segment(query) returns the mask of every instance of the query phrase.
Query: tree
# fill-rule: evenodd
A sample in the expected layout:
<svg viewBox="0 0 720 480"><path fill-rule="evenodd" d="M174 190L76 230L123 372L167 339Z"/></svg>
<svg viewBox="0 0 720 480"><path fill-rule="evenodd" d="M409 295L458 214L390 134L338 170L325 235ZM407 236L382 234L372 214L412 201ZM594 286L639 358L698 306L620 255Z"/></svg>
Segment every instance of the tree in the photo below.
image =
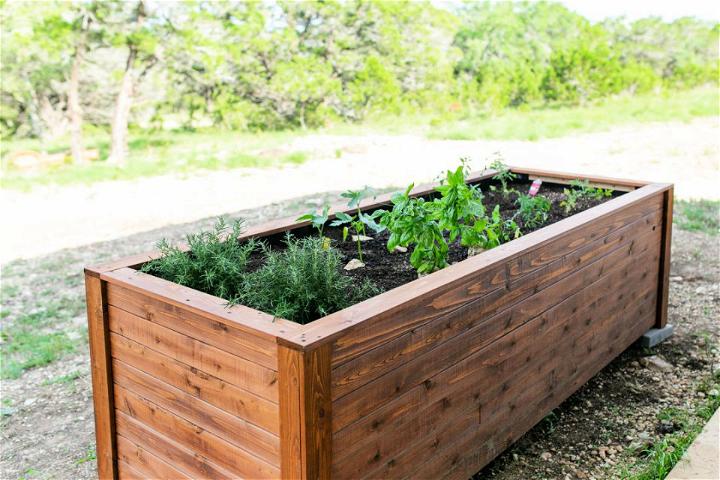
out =
<svg viewBox="0 0 720 480"><path fill-rule="evenodd" d="M135 84L140 81L157 62L158 36L161 26L155 25L148 27L146 7L143 0L138 0L133 7L125 16L121 16L121 22L117 31L113 33L116 43L124 43L127 49L127 54L119 90L117 96L111 124L111 148L107 163L119 166L124 166L127 160L128 140L128 125ZM126 9L126 4L118 4L118 8L122 10Z"/></svg>

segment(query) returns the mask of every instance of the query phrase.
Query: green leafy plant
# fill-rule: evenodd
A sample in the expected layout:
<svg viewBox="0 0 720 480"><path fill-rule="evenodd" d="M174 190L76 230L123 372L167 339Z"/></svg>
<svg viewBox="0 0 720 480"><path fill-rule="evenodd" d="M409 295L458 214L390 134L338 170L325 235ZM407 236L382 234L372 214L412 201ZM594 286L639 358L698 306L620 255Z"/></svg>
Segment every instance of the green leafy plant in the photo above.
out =
<svg viewBox="0 0 720 480"><path fill-rule="evenodd" d="M493 180L499 181L501 184L501 191L503 196L507 196L514 190L508 188L508 184L516 179L517 175L511 172L509 168L500 158L496 158L490 165L490 168L498 172L493 176Z"/></svg>
<svg viewBox="0 0 720 480"><path fill-rule="evenodd" d="M389 211L382 211L379 222L391 232L386 246L390 252L399 246L407 247L413 244L414 248L410 258L410 263L420 275L444 268L447 264L448 245L437 217L434 202L429 202L421 198L412 198L408 195L415 185L411 184L403 193L396 193L392 198L393 209Z"/></svg>
<svg viewBox="0 0 720 480"><path fill-rule="evenodd" d="M515 202L519 208L515 216L522 221L522 225L526 228L534 228L538 227L547 221L551 206L551 202L545 197L540 195L532 196L525 194L520 194Z"/></svg>
<svg viewBox="0 0 720 480"><path fill-rule="evenodd" d="M337 212L335 215L336 219L329 224L334 227L343 226L343 241L346 241L351 229L356 238L359 261L363 261L362 249L361 245L362 241L361 237L367 235L366 227L376 232L381 232L385 228L376 221L382 213L381 211L376 211L371 214L366 214L361 211L360 206L361 201L370 196L375 196L375 191L371 188L366 186L364 189L355 191L349 190L341 194L341 196L348 199L348 207L356 210L355 215L351 215L344 212Z"/></svg>
<svg viewBox="0 0 720 480"><path fill-rule="evenodd" d="M589 181L576 179L570 182L571 188L567 188L563 189L564 199L560 202L560 206L563 207L565 214L569 214L577 208L577 202L582 198L588 198L598 200L608 197L611 197L613 193L612 189L597 188L590 186Z"/></svg>
<svg viewBox="0 0 720 480"><path fill-rule="evenodd" d="M142 271L189 287L227 299L235 298L240 292L243 276L246 272L251 254L256 251L258 243L252 240L242 242L236 241L244 229L244 220L237 220L229 224L221 217L217 221L213 229L195 234L191 234L186 237L190 252L186 252L166 240L159 241L158 248L161 253L160 257L147 263L142 267Z"/></svg>
<svg viewBox="0 0 720 480"><path fill-rule="evenodd" d="M313 210L297 218L296 221L309 221L313 228L317 230L320 237L323 237L323 233L324 227L328 220L329 216L329 206L325 205L320 213Z"/></svg>
<svg viewBox="0 0 720 480"><path fill-rule="evenodd" d="M263 246L265 262L261 268L245 276L242 291L233 301L264 311L273 315L303 324L347 307L379 293L378 287L368 280L356 286L351 278L341 273L342 257L334 248L324 249L322 238L312 237L297 239L287 234L284 250L276 251Z"/></svg>

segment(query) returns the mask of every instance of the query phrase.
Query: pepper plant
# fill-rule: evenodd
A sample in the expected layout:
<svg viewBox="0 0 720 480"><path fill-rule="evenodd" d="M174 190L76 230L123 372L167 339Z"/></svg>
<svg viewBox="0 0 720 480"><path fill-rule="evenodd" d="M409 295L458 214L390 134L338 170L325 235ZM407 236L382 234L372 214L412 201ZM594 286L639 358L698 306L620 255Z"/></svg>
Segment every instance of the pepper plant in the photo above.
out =
<svg viewBox="0 0 720 480"><path fill-rule="evenodd" d="M320 213L313 210L297 218L296 221L309 221L313 228L317 230L320 237L323 237L323 233L324 227L329 217L329 206L325 205Z"/></svg>
<svg viewBox="0 0 720 480"><path fill-rule="evenodd" d="M329 224L332 226L343 226L343 241L346 240L351 230L355 233L359 259L363 263L362 247L361 244L361 236L366 236L366 226L376 232L382 231L386 228L375 221L382 213L383 211L377 210L371 214L366 214L361 211L360 206L362 200L372 195L374 199L375 191L371 188L366 186L364 189L355 191L349 190L341 194L341 196L348 199L348 207L356 209L355 215L351 215L344 212L336 212L335 219Z"/></svg>

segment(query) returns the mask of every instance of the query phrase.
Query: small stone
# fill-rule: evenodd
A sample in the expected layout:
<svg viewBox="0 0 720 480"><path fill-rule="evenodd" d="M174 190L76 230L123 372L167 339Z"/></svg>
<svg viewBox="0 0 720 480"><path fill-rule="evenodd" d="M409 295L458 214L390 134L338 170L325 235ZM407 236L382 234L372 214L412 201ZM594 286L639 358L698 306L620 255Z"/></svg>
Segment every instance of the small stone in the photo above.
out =
<svg viewBox="0 0 720 480"><path fill-rule="evenodd" d="M364 263L357 259L352 259L345 265L344 270L349 271L365 267Z"/></svg>
<svg viewBox="0 0 720 480"><path fill-rule="evenodd" d="M712 390L708 391L708 396L713 397L718 397L720 394L720 392L716 389L710 389Z"/></svg>
<svg viewBox="0 0 720 480"><path fill-rule="evenodd" d="M474 256L479 254L485 251L485 249L477 247L469 247L468 250L468 256Z"/></svg>
<svg viewBox="0 0 720 480"><path fill-rule="evenodd" d="M683 282L684 280L685 279L681 276L671 276L669 279L674 282Z"/></svg>
<svg viewBox="0 0 720 480"><path fill-rule="evenodd" d="M658 371L669 371L673 369L673 365L657 355L652 355L654 356L645 357L640 360L641 364L648 368Z"/></svg>
<svg viewBox="0 0 720 480"><path fill-rule="evenodd" d="M27 398L23 403L24 406L29 406L33 405L36 401L38 399L32 398Z"/></svg>
<svg viewBox="0 0 720 480"><path fill-rule="evenodd" d="M540 456L543 460L548 461L552 456L553 455L549 452L543 452Z"/></svg>
<svg viewBox="0 0 720 480"><path fill-rule="evenodd" d="M517 453L513 453L512 456L512 457L514 461L518 461L519 459L519 455Z"/></svg>
<svg viewBox="0 0 720 480"><path fill-rule="evenodd" d="M400 246L396 246L394 250L394 252L401 253L407 253L408 249L406 247Z"/></svg>
<svg viewBox="0 0 720 480"><path fill-rule="evenodd" d="M635 368L639 368L640 366L639 362L635 361L632 361L630 365Z"/></svg>
<svg viewBox="0 0 720 480"><path fill-rule="evenodd" d="M16 409L12 407L0 407L0 416L10 416L15 413Z"/></svg>
<svg viewBox="0 0 720 480"><path fill-rule="evenodd" d="M697 397L701 398L705 398L705 396L706 396L704 392L700 391L697 392Z"/></svg>
<svg viewBox="0 0 720 480"><path fill-rule="evenodd" d="M358 240L361 242L372 240L373 238L368 236L362 235L351 235L352 241L357 242Z"/></svg>

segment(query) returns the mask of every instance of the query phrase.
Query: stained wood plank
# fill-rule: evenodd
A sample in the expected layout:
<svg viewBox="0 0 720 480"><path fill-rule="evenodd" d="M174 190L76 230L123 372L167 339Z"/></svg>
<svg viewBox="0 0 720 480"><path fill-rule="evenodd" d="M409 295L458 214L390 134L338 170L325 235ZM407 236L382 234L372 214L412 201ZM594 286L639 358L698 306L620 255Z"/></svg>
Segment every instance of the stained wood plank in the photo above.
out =
<svg viewBox="0 0 720 480"><path fill-rule="evenodd" d="M121 460L118 460L118 472L120 480L143 480L148 477L148 474L143 473Z"/></svg>
<svg viewBox="0 0 720 480"><path fill-rule="evenodd" d="M639 188L651 184L651 182L639 180L623 179L612 177L566 172L559 172L550 170L511 166L510 168L513 172L532 176L545 177L555 183L568 182L574 180L587 180L590 182L598 184L616 185L618 186Z"/></svg>
<svg viewBox="0 0 720 480"><path fill-rule="evenodd" d="M280 442L278 437L242 419L217 408L151 376L121 361L114 359L113 366L115 383L176 415L224 439L240 448L248 451L266 460L273 465L279 465Z"/></svg>
<svg viewBox="0 0 720 480"><path fill-rule="evenodd" d="M247 392L193 367L176 361L116 333L111 333L111 345L114 357L140 370L193 396L219 408L275 435L279 435L279 416L278 405Z"/></svg>
<svg viewBox="0 0 720 480"><path fill-rule="evenodd" d="M364 385L383 374L402 365L415 355L428 350L447 339L473 327L488 317L477 313L493 298L486 296L483 302L475 301L443 316L429 322L346 362L334 368L332 374L332 395L334 400ZM530 266L533 262L523 256L509 264L509 288L498 292L503 296L502 301L507 304L520 300L577 269L582 267L625 242L629 237L656 229L661 222L660 209L606 236L597 239L585 247L568 253L539 269ZM489 330L484 337L489 341L493 339ZM503 331L495 329L495 336Z"/></svg>
<svg viewBox="0 0 720 480"><path fill-rule="evenodd" d="M244 390L237 395L242 399L252 393L253 397L258 396L276 404L278 399L277 372L194 339L139 317L111 305L108 310L109 316L110 330L162 354L185 364L201 372L209 374ZM259 402L248 399L247 401L256 404Z"/></svg>
<svg viewBox="0 0 720 480"><path fill-rule="evenodd" d="M301 413L304 428L303 441L303 478L312 479L331 480L332 449L332 404L330 390L330 380L331 344L326 344L303 354L303 381L300 385L300 396L303 406Z"/></svg>
<svg viewBox="0 0 720 480"><path fill-rule="evenodd" d="M118 411L117 416L118 434L138 446L140 451L147 455L152 455L166 464L185 474L182 478L223 479L238 477L201 456L184 448L169 438L142 424L130 416Z"/></svg>
<svg viewBox="0 0 720 480"><path fill-rule="evenodd" d="M458 359L469 354L482 345L475 336L474 331L470 330L428 352L416 357L403 368L389 373L368 384L362 389L356 390L334 402L333 421L333 430L335 433L388 401L387 391L399 395L420 383L434 371L454 363ZM511 310L510 322L525 322L590 284L611 270L617 271L631 263L634 256L638 256L656 244L659 232L650 232L637 241L629 243L574 273L518 305ZM477 315L489 315L497 311L490 308L488 312L477 309Z"/></svg>
<svg viewBox="0 0 720 480"><path fill-rule="evenodd" d="M128 466L131 470L133 474L129 478L133 478L133 476L144 479L158 479L167 480L192 479L189 475L180 471L143 448L137 445L130 440L120 435L118 438L119 462L124 466ZM122 478L128 478L127 471Z"/></svg>
<svg viewBox="0 0 720 480"><path fill-rule="evenodd" d="M90 352L96 443L96 450L98 474L100 479L117 479L117 450L115 436L115 425L112 386L112 369L111 365L107 308L104 283L98 278L87 274L85 277L89 348Z"/></svg>
<svg viewBox="0 0 720 480"><path fill-rule="evenodd" d="M184 335L238 356L273 370L277 370L276 343L273 339L269 339L250 334L215 319L191 312L187 310L115 284L110 283L107 289L108 303L113 306Z"/></svg>
<svg viewBox="0 0 720 480"><path fill-rule="evenodd" d="M301 479L303 474L302 465L303 461L302 452L302 405L300 397L300 385L302 381L303 361L301 351L278 345L278 352L280 403L281 474L283 479Z"/></svg>
<svg viewBox="0 0 720 480"><path fill-rule="evenodd" d="M593 292L597 295L598 288L607 288L614 279L606 278L579 293L521 328L527 332L534 328L531 334L521 334L520 328L515 335L500 340L474 356L426 381L425 385L393 400L396 408L386 408L334 436L336 453L335 474L342 478L342 472L366 471L368 466L392 458L397 469L400 465L392 455L402 449L407 443L425 438L437 438L436 429L448 422L455 422L460 413L469 410L477 423L478 405L483 405L482 418L498 415L490 403L499 399L512 397L528 388L534 380L546 378L548 368L562 359L558 349L579 331L596 329L597 325L613 315L628 314L632 318L633 305L639 302L640 292L625 296L615 301L584 303L577 301ZM646 293L654 293L655 278L644 276L639 272L628 278L628 282L637 282ZM644 298L644 306L652 309L652 302ZM584 306L579 309L574 308L579 304Z"/></svg>
<svg viewBox="0 0 720 480"><path fill-rule="evenodd" d="M672 186L664 193L663 204L663 209L664 213L662 231L662 255L660 261L660 274L658 292L658 298L657 317L655 327L662 328L666 326L667 322L668 303L669 293L669 279L671 259L672 230L674 194L673 186Z"/></svg>
<svg viewBox="0 0 720 480"><path fill-rule="evenodd" d="M116 404L119 411L135 419L139 423L170 439L196 456L201 456L227 471L234 478L242 477L247 478L258 478L278 475L279 469L254 456L219 437L171 413L159 406L117 385L115 393Z"/></svg>
<svg viewBox="0 0 720 480"><path fill-rule="evenodd" d="M237 329L248 335L272 342L277 336L281 336L301 330L300 324L277 318L265 313L240 305L229 306L227 300L223 299L128 268L122 268L110 272L102 273L101 278L109 283L115 284L177 308L181 311L187 311L213 320L223 325Z"/></svg>

